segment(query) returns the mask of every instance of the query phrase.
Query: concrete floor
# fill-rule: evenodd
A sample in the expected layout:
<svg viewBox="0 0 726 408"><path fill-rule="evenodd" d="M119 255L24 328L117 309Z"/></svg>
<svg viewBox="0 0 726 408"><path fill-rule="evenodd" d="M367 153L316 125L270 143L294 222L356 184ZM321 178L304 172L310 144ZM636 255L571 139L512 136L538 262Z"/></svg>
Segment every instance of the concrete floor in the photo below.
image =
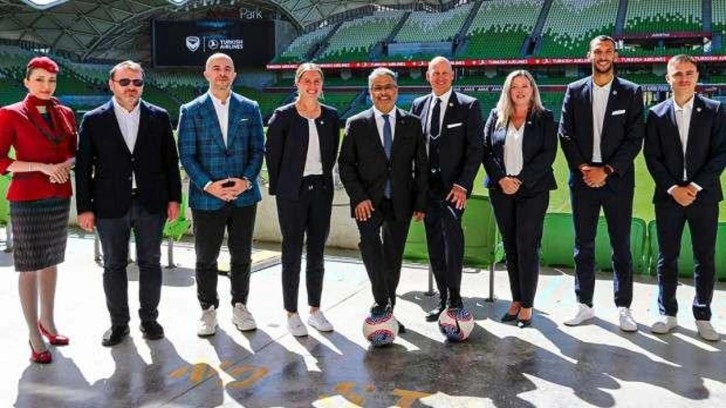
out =
<svg viewBox="0 0 726 408"><path fill-rule="evenodd" d="M487 303L488 272L465 271L463 294L477 324L468 343L446 344L435 323L424 322L424 311L434 306L434 299L423 295L427 285L427 270L408 264L402 274L396 315L409 329L390 348L369 349L360 328L371 302L367 275L356 257L328 257L322 307L336 330L328 335L311 330L307 338L295 338L287 333L281 299L279 253L257 248L249 305L260 327L253 333L241 333L232 326L228 279L220 279L220 329L215 337L200 340L195 333L200 312L195 295L192 246L186 243L176 248L175 255L179 267L165 271L159 321L167 331L165 340L145 341L138 330L138 317L132 316L131 337L113 349L100 346L101 336L109 325L102 287L102 269L92 260L93 239L71 231L66 261L60 268L57 296L57 325L72 339L69 346L52 348L54 363L44 366L30 363L25 329L17 296L17 276L12 267L12 254L0 253L0 306L5 312L0 323L0 362L3 372L0 384L0 406L37 407L235 406L258 407L455 407L564 406L711 407L726 404L726 357L724 340L713 344L698 339L689 306L694 291L691 282L684 280L679 290L681 328L669 336L651 336L647 327L657 316L655 278L637 279L633 309L640 331L630 334L618 330L616 309L612 303L612 282L608 274L599 275L595 300L597 317L592 325L570 328L562 324L575 308L572 270L542 269L533 327L526 329L498 322L508 305L509 293L506 272L498 268L495 277L496 302ZM726 284L718 284L713 303L715 327L726 334ZM129 269L131 294L138 290L138 273L133 265ZM136 296L131 295L131 310L139 308ZM306 304L305 287L301 286L300 304ZM305 320L308 308L301 308Z"/></svg>

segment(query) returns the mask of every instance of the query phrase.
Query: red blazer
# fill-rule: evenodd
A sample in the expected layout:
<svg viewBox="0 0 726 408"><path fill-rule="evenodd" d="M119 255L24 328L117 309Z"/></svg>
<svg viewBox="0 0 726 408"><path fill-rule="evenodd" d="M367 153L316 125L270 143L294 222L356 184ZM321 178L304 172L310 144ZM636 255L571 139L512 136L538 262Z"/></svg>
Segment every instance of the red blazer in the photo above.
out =
<svg viewBox="0 0 726 408"><path fill-rule="evenodd" d="M19 102L0 109L0 172L6 175L8 166L15 160L44 163L60 163L75 156L77 137L66 137L57 145L46 138L31 122L26 113L23 102ZM6 196L9 201L29 201L55 197L68 198L72 195L71 179L62 184L51 183L48 176L39 171L14 174ZM77 128L73 111L66 107L62 107L62 113L73 127ZM15 149L15 159L10 158L8 154L11 147Z"/></svg>

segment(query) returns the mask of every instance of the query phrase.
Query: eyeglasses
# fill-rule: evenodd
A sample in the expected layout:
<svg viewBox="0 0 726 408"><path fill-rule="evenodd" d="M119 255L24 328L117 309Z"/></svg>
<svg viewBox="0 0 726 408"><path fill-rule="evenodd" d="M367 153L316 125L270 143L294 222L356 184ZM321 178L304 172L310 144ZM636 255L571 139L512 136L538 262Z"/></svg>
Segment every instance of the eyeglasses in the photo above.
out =
<svg viewBox="0 0 726 408"><path fill-rule="evenodd" d="M113 80L113 81L118 83L120 86L124 87L128 86L133 83L134 86L138 87L142 87L144 84L144 80L142 79L135 79L124 78L117 80Z"/></svg>

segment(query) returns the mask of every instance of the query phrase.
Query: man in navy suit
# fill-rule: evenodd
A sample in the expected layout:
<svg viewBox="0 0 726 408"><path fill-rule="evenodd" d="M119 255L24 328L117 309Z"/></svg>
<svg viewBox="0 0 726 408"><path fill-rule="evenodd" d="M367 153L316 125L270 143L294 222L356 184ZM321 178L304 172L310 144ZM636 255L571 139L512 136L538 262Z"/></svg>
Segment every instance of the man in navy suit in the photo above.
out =
<svg viewBox="0 0 726 408"><path fill-rule="evenodd" d="M190 192L189 205L193 213L196 261L197 296L203 311L196 333L202 337L215 335L217 326L216 310L219 305L217 290L218 265L217 261L226 230L230 261L231 301L233 308L233 322L238 329L244 331L257 329L254 318L247 308L251 262L251 249L257 202L262 199L257 181L264 155L264 140L261 113L257 103L231 91L236 76L233 60L225 54L217 53L207 59L204 75L209 83L209 91L181 107L178 131L179 157L190 178Z"/></svg>
<svg viewBox="0 0 726 408"><path fill-rule="evenodd" d="M460 294L464 249L464 237L461 222L467 199L470 195L483 153L481 112L479 102L474 98L452 90L454 74L451 64L445 57L437 56L429 62L426 77L432 88L432 93L414 100L411 111L421 118L421 125L425 132L429 162L429 189L425 225L429 259L439 292L439 306L426 314L426 321L435 321L446 307L463 308Z"/></svg>
<svg viewBox="0 0 726 408"><path fill-rule="evenodd" d="M427 199L427 182L428 166L423 135L418 117L399 109L395 105L399 93L395 74L387 68L377 68L369 76L369 93L375 106L348 119L338 163L341 180L350 198L351 214L355 219L360 233L360 249L362 258L370 279L375 303L371 310L372 314L378 315L392 312L396 301L396 289L399 282L404 247L411 218L420 221L424 218ZM403 329L399 322L399 331Z"/></svg>
<svg viewBox="0 0 726 408"><path fill-rule="evenodd" d="M145 338L152 340L164 338L163 328L157 321L162 279L160 260L160 249L165 221L177 218L181 196L181 186L178 158L169 116L165 110L141 100L144 83L144 73L140 64L125 60L111 69L108 84L114 96L110 101L86 114L81 125L76 167L76 178L78 223L86 232L97 228L103 251L104 261L103 281L107 307L111 316L112 327L103 335L102 345L108 347L120 343L129 333L129 315L126 271L130 233L134 231L139 272L139 290L141 329Z"/></svg>
<svg viewBox="0 0 726 408"><path fill-rule="evenodd" d="M653 200L655 207L659 254L657 268L659 287L658 303L662 318L651 326L652 333L664 334L676 328L678 307L676 293L681 237L686 221L690 227L695 265L694 272L696 295L692 303L692 309L699 335L705 340L718 341L719 335L710 323L715 274L715 250L719 209L718 204L723 198L722 187L719 178L726 164L726 113L721 103L706 98L695 93L699 75L695 59L687 55L676 55L668 61L666 79L673 92L673 97L651 108L648 115L644 151L647 166L656 184Z"/></svg>
<svg viewBox="0 0 726 408"><path fill-rule="evenodd" d="M593 319L594 313L592 304L595 281L594 246L599 215L602 207L606 219L612 250L615 303L618 308L620 329L624 331L637 331L637 326L630 312L632 297L632 256L630 248L630 231L634 190L634 159L640 151L644 134L642 89L637 85L614 75L614 67L617 57L615 41L610 37L602 35L591 40L587 56L592 66L592 75L568 85L563 104L559 132L559 137L570 171L569 183L575 232L575 288L578 304L576 315L564 324L574 326Z"/></svg>

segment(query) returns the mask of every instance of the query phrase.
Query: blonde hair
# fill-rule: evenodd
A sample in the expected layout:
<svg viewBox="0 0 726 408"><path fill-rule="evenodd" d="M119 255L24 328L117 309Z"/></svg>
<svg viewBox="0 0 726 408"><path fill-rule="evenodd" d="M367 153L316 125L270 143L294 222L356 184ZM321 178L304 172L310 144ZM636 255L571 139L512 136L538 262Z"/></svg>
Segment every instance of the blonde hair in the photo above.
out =
<svg viewBox="0 0 726 408"><path fill-rule="evenodd" d="M533 90L532 96L529 109L530 113L539 113L544 111L537 85L532 75L526 70L520 69L512 72L506 77L496 109L498 118L495 124L496 128L503 128L507 125L514 110L514 105L511 98L510 93L511 88L514 78L522 76L528 80Z"/></svg>
<svg viewBox="0 0 726 408"><path fill-rule="evenodd" d="M312 62L307 62L299 65L296 71L294 83L296 87L303 75L307 72L315 72L319 74L323 82L324 80L324 75L322 70L319 65ZM324 99L322 89L318 98ZM299 98L299 94L296 96Z"/></svg>

